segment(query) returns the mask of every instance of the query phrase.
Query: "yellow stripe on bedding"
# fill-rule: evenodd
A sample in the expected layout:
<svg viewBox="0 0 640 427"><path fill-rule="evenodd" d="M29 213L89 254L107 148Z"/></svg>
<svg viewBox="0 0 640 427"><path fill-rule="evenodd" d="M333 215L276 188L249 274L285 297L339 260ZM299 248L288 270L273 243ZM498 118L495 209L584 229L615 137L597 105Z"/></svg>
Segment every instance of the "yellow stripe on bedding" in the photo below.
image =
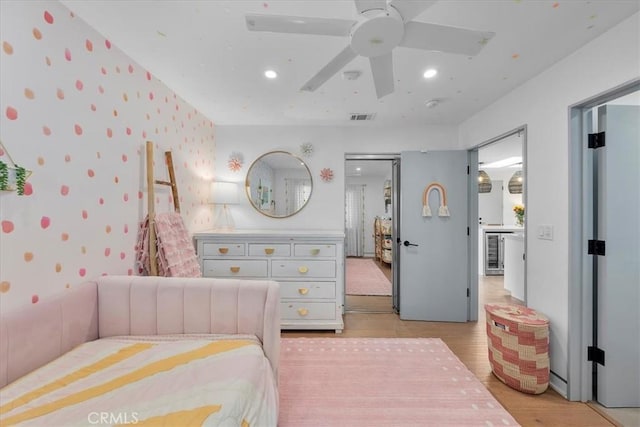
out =
<svg viewBox="0 0 640 427"><path fill-rule="evenodd" d="M108 356L92 364L83 367L65 376L14 399L0 407L0 415L7 413L18 407L26 404L46 394L62 388L69 385L74 382L87 377L133 356L155 345L153 344L143 343L139 343L121 349L115 353Z"/></svg>
<svg viewBox="0 0 640 427"><path fill-rule="evenodd" d="M139 427L164 427L169 426L192 427L201 427L209 416L220 411L222 405L210 405L188 410L179 411L159 416L155 416L144 420L140 420L134 423L124 424L118 424L118 426L122 426L134 424Z"/></svg>
<svg viewBox="0 0 640 427"><path fill-rule="evenodd" d="M128 374L119 377L100 385L95 386L44 405L39 406L3 420L2 425L12 425L41 416L72 405L77 404L146 378L161 372L168 371L178 366L199 359L254 344L250 340L224 340L210 343L202 347L153 362Z"/></svg>

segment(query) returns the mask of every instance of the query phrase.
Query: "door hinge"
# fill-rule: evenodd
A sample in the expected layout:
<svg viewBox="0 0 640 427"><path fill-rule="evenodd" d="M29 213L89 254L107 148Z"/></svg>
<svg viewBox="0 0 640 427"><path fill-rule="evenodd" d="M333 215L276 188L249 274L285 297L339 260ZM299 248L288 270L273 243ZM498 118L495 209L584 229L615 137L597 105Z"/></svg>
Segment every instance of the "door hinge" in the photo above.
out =
<svg viewBox="0 0 640 427"><path fill-rule="evenodd" d="M587 349L587 360L595 362L603 366L605 366L605 351L597 347L589 346Z"/></svg>
<svg viewBox="0 0 640 427"><path fill-rule="evenodd" d="M588 243L588 253L589 255L593 255L604 256L605 254L605 241L599 240L589 240Z"/></svg>
<svg viewBox="0 0 640 427"><path fill-rule="evenodd" d="M467 227L467 236L471 235L470 234L470 229L471 228Z"/></svg>
<svg viewBox="0 0 640 427"><path fill-rule="evenodd" d="M470 173L470 167L468 164L467 169L467 175L471 174Z"/></svg>
<svg viewBox="0 0 640 427"><path fill-rule="evenodd" d="M470 297L470 290L468 287L466 291L467 297Z"/></svg>
<svg viewBox="0 0 640 427"><path fill-rule="evenodd" d="M592 149L596 149L605 146L605 132L598 132L600 133L596 133L590 134L588 136L588 148Z"/></svg>

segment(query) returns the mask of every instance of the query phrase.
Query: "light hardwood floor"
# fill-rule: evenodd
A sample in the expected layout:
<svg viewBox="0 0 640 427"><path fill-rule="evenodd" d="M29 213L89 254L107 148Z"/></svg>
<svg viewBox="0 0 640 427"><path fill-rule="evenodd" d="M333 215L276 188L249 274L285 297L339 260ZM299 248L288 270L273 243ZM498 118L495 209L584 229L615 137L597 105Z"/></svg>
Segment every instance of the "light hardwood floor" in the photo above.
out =
<svg viewBox="0 0 640 427"><path fill-rule="evenodd" d="M476 376L522 426L581 427L611 426L615 425L588 405L583 403L568 401L550 388L541 395L529 395L513 390L498 380L491 372L488 360L484 310L480 308L478 322L459 323L403 321L394 313L345 313L345 328L343 334L336 334L330 331L283 331L281 336L292 337L308 336L363 337L437 337L442 339L457 356ZM489 302L515 302L504 290L500 278L487 277L480 281L479 288L480 307Z"/></svg>
<svg viewBox="0 0 640 427"><path fill-rule="evenodd" d="M383 313L394 313L392 296L373 296L351 295L345 295L345 312L352 312ZM376 265L383 273L389 281L392 281L392 272L391 265L374 259L373 261Z"/></svg>

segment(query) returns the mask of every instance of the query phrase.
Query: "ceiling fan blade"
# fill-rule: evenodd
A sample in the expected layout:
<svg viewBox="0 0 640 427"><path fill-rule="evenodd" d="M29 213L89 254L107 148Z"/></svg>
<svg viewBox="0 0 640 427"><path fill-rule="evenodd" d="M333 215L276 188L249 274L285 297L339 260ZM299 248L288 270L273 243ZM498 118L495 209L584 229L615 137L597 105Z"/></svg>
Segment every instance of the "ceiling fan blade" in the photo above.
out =
<svg viewBox="0 0 640 427"><path fill-rule="evenodd" d="M385 10L387 5L386 0L354 0L354 2L359 14L368 10L377 9Z"/></svg>
<svg viewBox="0 0 640 427"><path fill-rule="evenodd" d="M353 60L357 55L351 48L349 45L344 49L305 84L300 90L313 92L339 71L347 64Z"/></svg>
<svg viewBox="0 0 640 427"><path fill-rule="evenodd" d="M357 21L338 19L303 17L276 15L252 14L245 14L247 28L251 31L259 31L283 33L294 33L338 36L348 36L352 27Z"/></svg>
<svg viewBox="0 0 640 427"><path fill-rule="evenodd" d="M393 65L392 56L392 52L387 53L387 54L374 57L370 57L370 64L373 76L377 97L379 99L393 92L394 90Z"/></svg>
<svg viewBox="0 0 640 427"><path fill-rule="evenodd" d="M402 17L405 23L411 20L417 16L425 10L437 2L435 0L431 1L401 0L394 0L390 2L390 6L394 7L398 11Z"/></svg>
<svg viewBox="0 0 640 427"><path fill-rule="evenodd" d="M399 46L419 49L449 53L468 55L477 55L495 34L494 32L477 31L433 24L416 22L409 22L405 24L405 30L404 37Z"/></svg>

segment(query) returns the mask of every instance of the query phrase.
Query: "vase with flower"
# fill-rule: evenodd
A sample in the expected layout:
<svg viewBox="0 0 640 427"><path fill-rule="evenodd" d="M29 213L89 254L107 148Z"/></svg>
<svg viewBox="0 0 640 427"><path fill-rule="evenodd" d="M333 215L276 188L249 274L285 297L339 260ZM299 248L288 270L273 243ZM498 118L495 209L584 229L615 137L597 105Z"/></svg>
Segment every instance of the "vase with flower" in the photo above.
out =
<svg viewBox="0 0 640 427"><path fill-rule="evenodd" d="M513 207L513 209L516 219L516 225L519 226L523 226L524 224L525 207L520 204L518 204Z"/></svg>

